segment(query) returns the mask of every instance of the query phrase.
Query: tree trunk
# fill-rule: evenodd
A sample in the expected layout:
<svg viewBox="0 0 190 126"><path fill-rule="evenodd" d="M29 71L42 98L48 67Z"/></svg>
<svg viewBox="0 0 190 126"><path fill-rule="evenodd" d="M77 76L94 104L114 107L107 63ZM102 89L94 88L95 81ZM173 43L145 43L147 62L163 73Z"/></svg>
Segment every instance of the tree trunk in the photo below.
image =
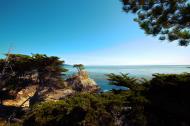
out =
<svg viewBox="0 0 190 126"><path fill-rule="evenodd" d="M3 105L3 100L4 99L0 98L0 105Z"/></svg>

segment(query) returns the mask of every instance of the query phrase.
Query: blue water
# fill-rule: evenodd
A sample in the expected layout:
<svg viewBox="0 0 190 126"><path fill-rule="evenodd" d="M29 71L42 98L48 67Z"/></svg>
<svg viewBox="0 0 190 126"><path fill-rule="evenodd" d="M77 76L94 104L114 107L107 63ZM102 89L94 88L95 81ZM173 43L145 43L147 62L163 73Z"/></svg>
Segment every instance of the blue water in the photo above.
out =
<svg viewBox="0 0 190 126"><path fill-rule="evenodd" d="M95 80L100 87L101 87L102 91L107 91L113 89L123 89L123 87L113 86L114 85L109 85L109 81L107 79L106 74L113 73L117 74L122 73L129 73L129 76L137 78L143 78L150 79L152 78L152 74L159 73L169 74L172 73L179 74L181 73L188 72L190 73L190 65L154 65L150 66L85 66L86 72L87 70L91 78ZM77 72L76 69L71 66L65 66L69 71L67 72L67 76L70 76L76 73Z"/></svg>

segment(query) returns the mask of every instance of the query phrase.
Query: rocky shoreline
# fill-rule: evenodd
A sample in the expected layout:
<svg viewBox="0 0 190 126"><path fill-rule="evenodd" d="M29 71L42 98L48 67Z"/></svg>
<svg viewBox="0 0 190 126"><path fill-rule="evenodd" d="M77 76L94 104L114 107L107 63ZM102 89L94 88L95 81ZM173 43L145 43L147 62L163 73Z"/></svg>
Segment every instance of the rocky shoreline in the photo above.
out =
<svg viewBox="0 0 190 126"><path fill-rule="evenodd" d="M2 109L1 113L4 113L5 114L0 116L0 126L5 124L6 123L8 118L13 114L11 110L10 112L10 108L17 108L22 112L27 112L31 106L32 105L35 103L36 104L43 103L41 102L58 101L64 99L68 97L73 96L78 93L83 93L81 92L88 93L98 93L100 90L100 88L93 79L89 78L88 72L83 70L83 71L78 72L77 74L69 78L64 81L64 86L61 88L54 88L46 86L42 88L41 87L40 91L38 85L33 84L24 88L17 92L15 99L8 99L3 101L3 106L0 106ZM20 118L16 116L12 119L14 122L15 119L20 121L22 121L21 120L17 118ZM15 121L15 122L19 122L17 121Z"/></svg>
<svg viewBox="0 0 190 126"><path fill-rule="evenodd" d="M38 86L36 85L30 85L23 89L18 92L15 99L8 100L4 100L2 105L9 106L22 107L26 108L30 106L31 102L40 102L57 101L65 98L69 96L72 96L77 93L80 92L96 93L100 91L100 89L99 87L93 79L89 78L88 72L83 70L83 71L78 72L77 74L65 80L64 84L64 88L57 88L47 87L47 86L42 89L38 90ZM27 100L30 99L32 100Z"/></svg>

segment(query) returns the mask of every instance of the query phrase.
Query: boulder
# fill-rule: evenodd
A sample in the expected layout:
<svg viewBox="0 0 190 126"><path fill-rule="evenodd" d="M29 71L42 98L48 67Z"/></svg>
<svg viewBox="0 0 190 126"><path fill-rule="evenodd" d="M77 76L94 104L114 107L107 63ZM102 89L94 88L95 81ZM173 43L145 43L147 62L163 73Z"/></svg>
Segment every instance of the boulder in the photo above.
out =
<svg viewBox="0 0 190 126"><path fill-rule="evenodd" d="M71 88L74 90L80 92L88 92L95 93L99 91L100 89L99 87L93 79L89 78L89 76L88 72L83 70L84 71L79 71L77 75L74 76L69 78L66 80L67 86L73 87Z"/></svg>
<svg viewBox="0 0 190 126"><path fill-rule="evenodd" d="M71 96L75 94L75 91L72 89L67 88L55 89L50 89L49 87L45 87L40 91L39 91L37 95L35 96L39 98L36 99L41 99L38 101L57 101L61 99L65 98L69 96Z"/></svg>
<svg viewBox="0 0 190 126"><path fill-rule="evenodd" d="M9 106L24 107L29 107L29 98L33 97L33 95L34 95L36 91L37 85L33 85L29 86L21 90L17 93L16 98L12 100L13 99L9 100L5 100L3 101L3 105Z"/></svg>

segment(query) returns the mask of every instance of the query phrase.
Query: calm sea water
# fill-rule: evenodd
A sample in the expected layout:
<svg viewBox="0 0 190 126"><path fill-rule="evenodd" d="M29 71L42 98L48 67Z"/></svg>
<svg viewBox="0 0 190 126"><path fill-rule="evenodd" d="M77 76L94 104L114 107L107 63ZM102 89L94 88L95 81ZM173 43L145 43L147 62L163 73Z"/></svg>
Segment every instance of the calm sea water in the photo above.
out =
<svg viewBox="0 0 190 126"><path fill-rule="evenodd" d="M102 91L107 91L113 89L121 89L124 87L121 87L109 85L109 81L107 79L106 74L113 73L117 74L122 73L129 73L129 76L139 78L143 78L150 79L152 78L152 74L157 73L163 73L167 74L172 73L178 74L186 72L189 72L190 74L190 65L163 65L157 66L159 65L156 65L152 66L85 66L85 68L88 72L91 78L95 80L100 87L101 87ZM65 66L69 71L67 72L67 76L70 76L76 73L77 72L76 69L71 66Z"/></svg>

